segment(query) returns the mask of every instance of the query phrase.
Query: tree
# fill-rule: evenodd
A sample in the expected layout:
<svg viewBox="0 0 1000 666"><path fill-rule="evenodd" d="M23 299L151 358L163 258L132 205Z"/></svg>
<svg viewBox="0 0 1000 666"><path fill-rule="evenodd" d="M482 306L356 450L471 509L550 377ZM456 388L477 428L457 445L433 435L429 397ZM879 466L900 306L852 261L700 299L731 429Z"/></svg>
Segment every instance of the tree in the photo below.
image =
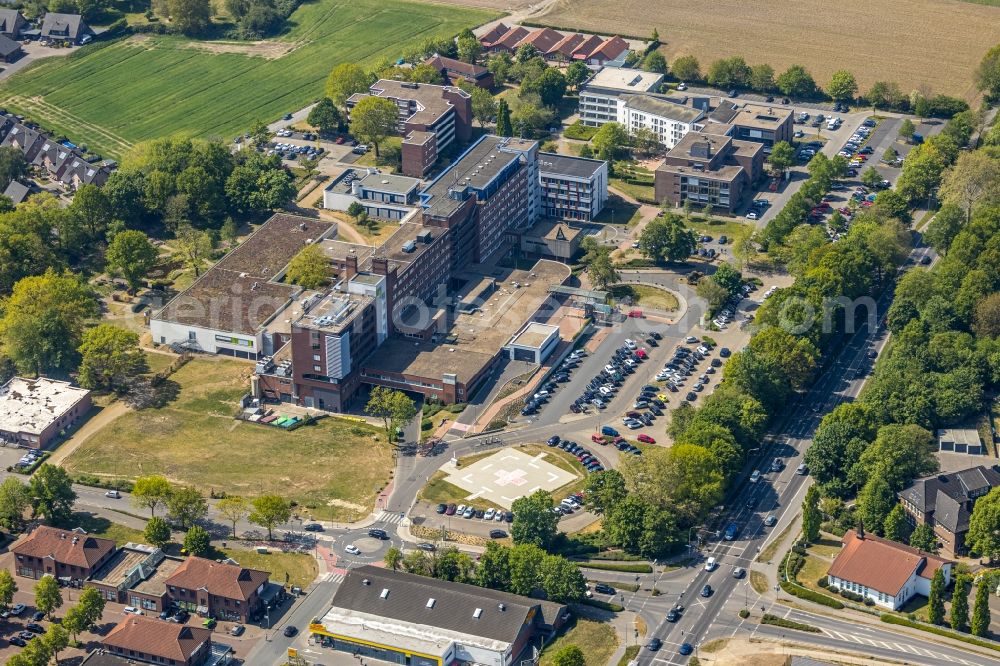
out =
<svg viewBox="0 0 1000 666"><path fill-rule="evenodd" d="M457 45L459 58L463 61L471 64L475 64L479 56L482 52L482 45L474 35L470 36L461 36L457 41Z"/></svg>
<svg viewBox="0 0 1000 666"><path fill-rule="evenodd" d="M160 506L166 504L172 492L172 488L169 482L165 477L158 475L151 475L137 478L133 486L132 501L137 508L149 508L151 517L155 517L156 509Z"/></svg>
<svg viewBox="0 0 1000 666"><path fill-rule="evenodd" d="M470 556L460 551L455 547L450 547L438 552L433 561L433 576L441 580L464 583L472 580L473 576L474 564Z"/></svg>
<svg viewBox="0 0 1000 666"><path fill-rule="evenodd" d="M994 99L1000 97L1000 44L990 49L983 57L976 71L976 84L979 90Z"/></svg>
<svg viewBox="0 0 1000 666"><path fill-rule="evenodd" d="M885 479L878 476L872 476L858 494L857 503L859 517L874 532L880 532L886 518L892 509L896 501L895 495Z"/></svg>
<svg viewBox="0 0 1000 666"><path fill-rule="evenodd" d="M96 626L101 619L106 605L106 600L96 588L89 587L85 587L79 596L77 606L74 607L81 613L83 622L83 631L89 630Z"/></svg>
<svg viewBox="0 0 1000 666"><path fill-rule="evenodd" d="M14 595L18 588L16 583L11 573L5 568L0 570L0 610L5 611L9 610L14 599Z"/></svg>
<svg viewBox="0 0 1000 666"><path fill-rule="evenodd" d="M978 204L989 205L1000 201L1000 159L988 155L982 151L969 151L960 154L953 167L945 172L940 187L939 197L945 202L952 202L962 207L965 213L967 223L971 221L973 208Z"/></svg>
<svg viewBox="0 0 1000 666"><path fill-rule="evenodd" d="M662 53L657 50L655 50L648 53L642 61L642 69L649 72L664 74L667 72L668 68L666 59Z"/></svg>
<svg viewBox="0 0 1000 666"><path fill-rule="evenodd" d="M908 118L905 117L898 130L898 136L908 142L910 141L915 133L916 129L913 122Z"/></svg>
<svg viewBox="0 0 1000 666"><path fill-rule="evenodd" d="M120 391L125 389L128 380L147 370L148 366L145 356L139 346L139 337L137 333L109 324L100 324L85 332L79 349L82 359L79 368L79 381L82 386L92 389L102 389L110 391Z"/></svg>
<svg viewBox="0 0 1000 666"><path fill-rule="evenodd" d="M663 146L657 133L646 127L639 127L634 129L631 139L631 143L638 153L645 156L653 156L662 150Z"/></svg>
<svg viewBox="0 0 1000 666"><path fill-rule="evenodd" d="M957 631L966 631L969 619L969 609L968 604L969 584L968 575L958 573L955 578L951 603L950 616L950 624L951 628Z"/></svg>
<svg viewBox="0 0 1000 666"><path fill-rule="evenodd" d="M788 141L780 141L774 144L771 154L768 158L769 163L773 172L777 175L783 175L786 170L794 164L795 160L795 149Z"/></svg>
<svg viewBox="0 0 1000 666"><path fill-rule="evenodd" d="M522 93L537 93L543 105L548 106L555 106L561 101L566 91L567 83L562 73L557 68L546 67L538 77L534 77L522 82Z"/></svg>
<svg viewBox="0 0 1000 666"><path fill-rule="evenodd" d="M44 642L47 649L51 654L57 666L59 663L59 653L68 647L70 642L69 631L59 624L51 624L40 638Z"/></svg>
<svg viewBox="0 0 1000 666"><path fill-rule="evenodd" d="M368 415L382 420L384 427L387 442L393 442L395 429L403 427L412 421L416 414L416 408L413 400L401 391L376 386L372 390L365 411Z"/></svg>
<svg viewBox="0 0 1000 666"><path fill-rule="evenodd" d="M19 531L23 528L24 520L24 513L31 503L30 493L26 485L13 476L8 476L0 485L0 526L10 531Z"/></svg>
<svg viewBox="0 0 1000 666"><path fill-rule="evenodd" d="M37 610L44 613L51 621L54 611L61 607L63 603L61 592L58 582L55 577L50 574L46 574L35 584L35 606Z"/></svg>
<svg viewBox="0 0 1000 666"><path fill-rule="evenodd" d="M171 541L171 529L169 524L164 518L154 516L148 520L144 529L144 536L147 541L156 547L161 548Z"/></svg>
<svg viewBox="0 0 1000 666"><path fill-rule="evenodd" d="M698 282L695 290L696 294L707 302L711 313L717 312L727 300L729 296L728 292L716 282L710 279L703 279Z"/></svg>
<svg viewBox="0 0 1000 666"><path fill-rule="evenodd" d="M28 486L28 490L34 515L43 516L50 524L66 522L71 516L73 505L78 496L72 488L72 481L65 469L46 463L42 463L32 476Z"/></svg>
<svg viewBox="0 0 1000 666"><path fill-rule="evenodd" d="M477 86L472 89L471 96L472 116L479 122L480 127L484 127L497 113L497 104L492 94L487 90Z"/></svg>
<svg viewBox="0 0 1000 666"><path fill-rule="evenodd" d="M178 31L188 36L198 36L205 32L211 21L211 6L208 0L167 0L171 22Z"/></svg>
<svg viewBox="0 0 1000 666"><path fill-rule="evenodd" d="M628 132L624 126L616 122L609 122L602 125L591 139L591 144L599 159L611 161L621 156L629 142Z"/></svg>
<svg viewBox="0 0 1000 666"><path fill-rule="evenodd" d="M399 116L399 109L392 100L381 97L369 96L360 100L351 111L350 118L351 133L360 140L374 145L376 159L379 155L379 144L388 136L396 132Z"/></svg>
<svg viewBox="0 0 1000 666"><path fill-rule="evenodd" d="M623 478L620 472L614 469L598 472L587 477L584 495L587 509L596 514L605 514L625 499L627 492Z"/></svg>
<svg viewBox="0 0 1000 666"><path fill-rule="evenodd" d="M902 107L906 100L898 84L893 81L876 81L865 96L868 102L875 108L892 109Z"/></svg>
<svg viewBox="0 0 1000 666"><path fill-rule="evenodd" d="M605 250L596 254L587 264L587 273L593 285L602 290L613 284L619 282L620 278L619 274L611 258L609 251Z"/></svg>
<svg viewBox="0 0 1000 666"><path fill-rule="evenodd" d="M68 631L74 642L76 641L79 634L87 630L84 626L84 615L79 606L74 606L69 608L62 619L61 626ZM96 589L94 588L84 588L87 589Z"/></svg>
<svg viewBox="0 0 1000 666"><path fill-rule="evenodd" d="M580 87L592 74L590 70L585 63L579 61L575 61L567 67L565 74L566 81L568 86L575 91L578 91Z"/></svg>
<svg viewBox="0 0 1000 666"><path fill-rule="evenodd" d="M390 547L386 552L384 558L384 563L390 570L395 571L399 569L402 564L403 558L403 553L398 547Z"/></svg>
<svg viewBox="0 0 1000 666"><path fill-rule="evenodd" d="M584 597L586 589L586 582L578 566L559 555L546 555L543 560L540 569L540 584L546 595L547 599L561 603L570 603L580 601Z"/></svg>
<svg viewBox="0 0 1000 666"><path fill-rule="evenodd" d="M3 342L4 352L22 372L38 375L58 371L69 371L76 367L78 349L86 322L100 313L97 302L91 289L79 278L70 274L59 275L49 269L45 274L23 278L14 285L13 294L5 301L0 322L0 338Z"/></svg>
<svg viewBox="0 0 1000 666"><path fill-rule="evenodd" d="M718 59L710 64L706 77L707 82L711 85L725 89L732 88L745 88L749 86L752 72L750 68L741 56L732 56L728 58Z"/></svg>
<svg viewBox="0 0 1000 666"><path fill-rule="evenodd" d="M291 506L288 501L278 495L263 495L252 500L252 510L247 519L252 523L266 528L268 532L268 541L273 541L273 528L288 521L291 516Z"/></svg>
<svg viewBox="0 0 1000 666"><path fill-rule="evenodd" d="M552 655L551 666L586 666L586 660L583 652L576 644L569 644L562 647Z"/></svg>
<svg viewBox="0 0 1000 666"><path fill-rule="evenodd" d="M681 81L696 81L701 79L699 62L695 56L689 55L681 56L675 59L671 68L671 71L674 77Z"/></svg>
<svg viewBox="0 0 1000 666"><path fill-rule="evenodd" d="M158 258L158 252L143 232L134 230L126 230L116 235L107 250L106 259L110 270L124 277L132 292L138 289L142 280L155 265Z"/></svg>
<svg viewBox="0 0 1000 666"><path fill-rule="evenodd" d="M285 276L287 281L309 290L316 290L328 285L333 272L331 263L318 245L311 244L302 249L289 263Z"/></svg>
<svg viewBox="0 0 1000 666"><path fill-rule="evenodd" d="M910 535L909 545L920 550L931 553L937 553L937 548L936 537L931 526L925 523L917 526Z"/></svg>
<svg viewBox="0 0 1000 666"><path fill-rule="evenodd" d="M811 544L819 539L820 529L820 525L822 518L818 508L819 498L820 495L818 486L814 484L808 488L803 505L802 524L803 539Z"/></svg>
<svg viewBox="0 0 1000 666"><path fill-rule="evenodd" d="M511 535L515 544L532 544L541 548L546 549L552 544L556 536L559 516L552 512L553 504L551 495L547 491L539 490L529 495L515 499L511 507L514 514L514 521L511 526Z"/></svg>
<svg viewBox="0 0 1000 666"><path fill-rule="evenodd" d="M972 551L988 558L993 562L1000 560L1000 488L993 488L987 495L979 498L974 505L970 519L968 532L965 540L966 544Z"/></svg>
<svg viewBox="0 0 1000 666"><path fill-rule="evenodd" d="M368 92L370 86L374 81L374 77L364 71L359 65L352 63L342 63L333 68L325 83L325 96L331 100L340 108L346 108L346 100L354 94Z"/></svg>
<svg viewBox="0 0 1000 666"><path fill-rule="evenodd" d="M12 180L16 180L25 177L28 173L29 166L22 151L12 146L0 147L0 189L5 189Z"/></svg>
<svg viewBox="0 0 1000 666"><path fill-rule="evenodd" d="M246 518L249 514L251 509L249 504L243 497L237 496L228 496L219 500L216 504L216 509L231 523L233 538L237 538L236 528L238 523Z"/></svg>
<svg viewBox="0 0 1000 666"><path fill-rule="evenodd" d="M928 621L933 624L938 625L943 624L945 611L944 604L945 583L942 569L940 566L934 573L931 584L928 608Z"/></svg>
<svg viewBox="0 0 1000 666"><path fill-rule="evenodd" d="M977 585L970 630L973 635L983 637L989 635L990 615L989 598L991 585L989 576L984 576Z"/></svg>
<svg viewBox="0 0 1000 666"><path fill-rule="evenodd" d="M901 503L896 503L883 522L882 530L883 536L887 539L900 542L903 542L903 534L906 527L906 515Z"/></svg>
<svg viewBox="0 0 1000 666"><path fill-rule="evenodd" d="M307 117L307 122L311 125L317 128L320 133L328 135L338 131L343 123L343 118L339 110L332 100L328 97L322 97L310 111Z"/></svg>
<svg viewBox="0 0 1000 666"><path fill-rule="evenodd" d="M513 66L513 62L509 54L504 51L488 59L487 68L493 76L495 85L502 86L509 80Z"/></svg>
<svg viewBox="0 0 1000 666"><path fill-rule="evenodd" d="M522 595L530 595L535 589L539 582L541 565L545 556L545 551L533 544L519 544L510 549L509 561L510 565L510 593Z"/></svg>
<svg viewBox="0 0 1000 666"><path fill-rule="evenodd" d="M882 175L872 166L868 166L861 174L861 181L867 188L874 189L879 185L883 179Z"/></svg>
<svg viewBox="0 0 1000 666"><path fill-rule="evenodd" d="M673 213L667 213L650 222L642 231L639 238L639 248L647 257L657 262L672 262L685 260L694 251L697 242L694 232L686 228L682 217Z"/></svg>
<svg viewBox="0 0 1000 666"><path fill-rule="evenodd" d="M193 525L187 532L183 541L183 548L190 554L194 556L203 557L207 555L211 552L211 538L208 532L203 528L197 525Z"/></svg>
<svg viewBox="0 0 1000 666"><path fill-rule="evenodd" d="M507 592L511 586L511 578L510 549L503 546L496 542L492 541L486 544L485 550L481 555L476 571L476 584L483 587Z"/></svg>
<svg viewBox="0 0 1000 666"><path fill-rule="evenodd" d="M182 487L173 490L167 498L166 505L169 518L179 525L182 530L187 529L206 516L208 512L208 504L201 492L192 487Z"/></svg>
<svg viewBox="0 0 1000 666"><path fill-rule="evenodd" d="M772 92L775 89L774 70L769 64L759 64L751 67L750 82L750 86L753 90L764 93Z"/></svg>
<svg viewBox="0 0 1000 666"><path fill-rule="evenodd" d="M199 276L204 262L211 254L213 247L213 242L211 237L207 232L198 230L189 224L184 224L175 231L175 241L176 255L186 267L194 271L195 277Z"/></svg>
<svg viewBox="0 0 1000 666"><path fill-rule="evenodd" d="M108 198L96 185L89 184L81 186L75 194L69 209L80 222L81 226L86 230L88 239L92 241L100 239L104 234L111 220L112 212Z"/></svg>
<svg viewBox="0 0 1000 666"><path fill-rule="evenodd" d="M816 84L812 77L805 68L800 65L792 65L776 79L776 84L779 90L785 95L802 98L814 96L816 92Z"/></svg>
<svg viewBox="0 0 1000 666"><path fill-rule="evenodd" d="M831 82L828 84L826 92L836 101L843 102L853 100L858 91L858 86L855 78L853 74L846 70L838 70L832 75Z"/></svg>
<svg viewBox="0 0 1000 666"><path fill-rule="evenodd" d="M712 274L711 279L726 291L728 295L735 296L741 293L743 282L742 274L730 263L723 261L717 267L715 273Z"/></svg>
<svg viewBox="0 0 1000 666"><path fill-rule="evenodd" d="M505 99L500 99L497 105L497 123L496 132L498 136L509 137L513 136L513 131L511 121L511 116L509 107Z"/></svg>

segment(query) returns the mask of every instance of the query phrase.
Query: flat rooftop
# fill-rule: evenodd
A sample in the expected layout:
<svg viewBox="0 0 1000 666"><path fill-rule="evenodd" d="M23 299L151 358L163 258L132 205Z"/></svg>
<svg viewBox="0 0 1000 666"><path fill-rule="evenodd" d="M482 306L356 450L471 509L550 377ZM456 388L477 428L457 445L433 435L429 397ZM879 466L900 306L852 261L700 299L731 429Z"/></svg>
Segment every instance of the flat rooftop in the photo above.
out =
<svg viewBox="0 0 1000 666"><path fill-rule="evenodd" d="M155 572L146 579L140 582L131 589L135 592L152 596L162 596L166 591L166 585L165 581L172 576L182 563L182 561L168 557L163 560L158 564Z"/></svg>
<svg viewBox="0 0 1000 666"><path fill-rule="evenodd" d="M720 134L693 131L688 133L666 154L673 158L692 159L707 162L716 157L729 146L732 141L731 137ZM708 144L711 153L708 157L695 155L691 152L695 146Z"/></svg>
<svg viewBox="0 0 1000 666"><path fill-rule="evenodd" d="M286 305L299 288L292 285L272 281L305 246L329 234L336 224L329 221L279 213L274 215L234 250L206 272L190 287L153 315L153 319L180 324L253 335Z"/></svg>
<svg viewBox="0 0 1000 666"><path fill-rule="evenodd" d="M350 257L357 257L360 271L362 266L367 264L374 252L374 246L329 239L325 239L319 243L319 245L324 254L332 260L343 261Z"/></svg>
<svg viewBox="0 0 1000 666"><path fill-rule="evenodd" d="M633 69L613 67L604 67L585 83L585 88L598 88L623 92L653 92L661 84L664 77L660 74Z"/></svg>
<svg viewBox="0 0 1000 666"><path fill-rule="evenodd" d="M401 273L405 266L418 260L423 253L440 236L447 232L445 228L427 226L412 222L402 222L399 227L378 249L375 255L388 259L390 263L398 265ZM420 238L429 238L431 242L425 242Z"/></svg>
<svg viewBox="0 0 1000 666"><path fill-rule="evenodd" d="M602 160L568 156L545 152L538 152L538 159L539 172L543 174L557 174L580 178L590 178L602 168L607 163Z"/></svg>
<svg viewBox="0 0 1000 666"><path fill-rule="evenodd" d="M373 299L355 294L349 294L338 291L331 291L299 318L296 324L305 328L320 330L335 334L344 330L363 310L365 305Z"/></svg>
<svg viewBox="0 0 1000 666"><path fill-rule="evenodd" d="M502 172L521 158L521 152L529 149L538 142L527 140L486 135L466 151L462 156L420 193L425 202L425 209L430 215L448 217L464 203L464 198L453 199L449 194L451 189L461 190L467 188L482 190Z"/></svg>
<svg viewBox="0 0 1000 666"><path fill-rule="evenodd" d="M685 123L691 123L696 122L704 118L704 112L698 109L684 105L681 100L675 100L668 96L649 94L630 94L622 96L628 107L646 113Z"/></svg>
<svg viewBox="0 0 1000 666"><path fill-rule="evenodd" d="M538 348L546 341L553 332L558 333L560 329L556 326L537 322L531 322L518 334L514 338L511 342L514 344L525 347Z"/></svg>
<svg viewBox="0 0 1000 666"><path fill-rule="evenodd" d="M466 97L471 96L456 86L444 86L422 83L413 83L394 80L381 79L370 87L371 95L414 101L418 105L415 113L405 119L409 122L431 125L453 108L453 103L444 97L445 93ZM362 94L353 96L352 99L359 98Z"/></svg>
<svg viewBox="0 0 1000 666"><path fill-rule="evenodd" d="M569 267L557 262L542 259L530 270L497 269L491 273L479 274L468 272L459 276L468 280L466 287L454 295L454 302L464 302L467 295L480 292L483 277L495 279L498 286L487 299L478 303L479 308L476 312L458 314L451 310L452 320L442 338L433 342L424 342L393 336L365 364L365 369L417 376L439 381L444 373L456 373L459 382L467 383L486 366L549 298L548 288L554 284L561 284L570 274Z"/></svg>
<svg viewBox="0 0 1000 666"><path fill-rule="evenodd" d="M31 379L14 377L0 388L0 431L39 435L52 423L58 419L89 394L87 390L71 386L69 383L45 378Z"/></svg>
<svg viewBox="0 0 1000 666"><path fill-rule="evenodd" d="M785 123L792 114L791 109L750 104L745 104L733 118L730 122L735 125L764 129L775 129Z"/></svg>

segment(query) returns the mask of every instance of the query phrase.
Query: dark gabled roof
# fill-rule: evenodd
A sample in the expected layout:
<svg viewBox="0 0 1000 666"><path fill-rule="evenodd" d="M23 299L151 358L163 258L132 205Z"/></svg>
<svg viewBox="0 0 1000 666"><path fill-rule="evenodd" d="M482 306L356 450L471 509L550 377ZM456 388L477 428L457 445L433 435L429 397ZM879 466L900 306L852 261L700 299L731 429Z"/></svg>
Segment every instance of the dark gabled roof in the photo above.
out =
<svg viewBox="0 0 1000 666"><path fill-rule="evenodd" d="M30 188L19 181L12 180L2 194L10 199L15 206L21 203L27 198L30 193Z"/></svg>
<svg viewBox="0 0 1000 666"><path fill-rule="evenodd" d="M22 48L20 44L3 34L0 34L0 56L6 57L17 52Z"/></svg>
<svg viewBox="0 0 1000 666"><path fill-rule="evenodd" d="M27 24L26 20L17 9L7 8L0 8L0 33L13 34L18 34Z"/></svg>
<svg viewBox="0 0 1000 666"><path fill-rule="evenodd" d="M408 623L429 626L475 636L513 643L526 623L552 624L565 609L563 605L470 585L445 581L372 566L363 566L350 570L334 596L333 607Z"/></svg>
<svg viewBox="0 0 1000 666"><path fill-rule="evenodd" d="M964 503L972 497L984 494L990 489L1000 486L1000 466L987 467L981 465L969 469L926 477L915 480L911 485L897 494L900 498L916 507L923 513L934 512L939 491L960 503Z"/></svg>
<svg viewBox="0 0 1000 666"><path fill-rule="evenodd" d="M455 72L467 77L475 79L481 78L489 74L488 68L435 54L424 62L430 65L439 71L446 71Z"/></svg>
<svg viewBox="0 0 1000 666"><path fill-rule="evenodd" d="M939 489L935 500L934 523L953 533L965 532L968 528L970 512L965 508L965 504L947 495L943 490Z"/></svg>
<svg viewBox="0 0 1000 666"><path fill-rule="evenodd" d="M90 33L90 29L83 21L81 16L77 14L68 14L49 12L44 16L40 34L44 37L54 37L75 40L84 35Z"/></svg>

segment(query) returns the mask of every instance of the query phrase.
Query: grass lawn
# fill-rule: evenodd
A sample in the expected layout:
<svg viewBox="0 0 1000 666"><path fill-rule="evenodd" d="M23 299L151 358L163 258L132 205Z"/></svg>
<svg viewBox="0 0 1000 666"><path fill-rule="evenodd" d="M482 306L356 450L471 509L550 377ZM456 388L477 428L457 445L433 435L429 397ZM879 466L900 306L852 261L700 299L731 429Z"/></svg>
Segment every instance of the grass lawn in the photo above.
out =
<svg viewBox="0 0 1000 666"><path fill-rule="evenodd" d="M119 547L129 542L145 543L145 538L142 531L116 523L112 522L105 518L86 512L73 512L71 524L75 526L79 526L86 530L91 535L115 540Z"/></svg>
<svg viewBox="0 0 1000 666"><path fill-rule="evenodd" d="M400 161L402 137L389 136L379 144L379 156L377 159L373 147L363 155L358 158L354 163L359 166L384 167L388 168L393 171L399 170Z"/></svg>
<svg viewBox="0 0 1000 666"><path fill-rule="evenodd" d="M278 493L305 506L305 512L316 518L339 520L359 518L371 510L377 491L387 483L392 465L391 453L379 429L347 420L328 418L291 432L233 419L238 398L247 391L251 364L216 358L196 358L177 371L167 383L178 391L177 397L164 407L124 414L82 445L63 464L71 473L110 478L128 478L159 473L176 482L193 485L207 494L211 490L253 497L265 493Z"/></svg>
<svg viewBox="0 0 1000 666"><path fill-rule="evenodd" d="M601 213L594 220L595 223L604 224L609 224L624 225L630 229L641 220L641 208L637 205L626 201L613 193L609 193L605 206Z"/></svg>
<svg viewBox="0 0 1000 666"><path fill-rule="evenodd" d="M311 554L299 553L288 553L273 551L266 554L260 554L255 551L227 549L222 551L224 557L230 557L244 567L266 571L271 574L270 581L279 584L286 584L304 589L318 576L318 567L315 559Z"/></svg>
<svg viewBox="0 0 1000 666"><path fill-rule="evenodd" d="M149 369L148 374L152 375L165 370L170 366L177 357L172 354L165 354L146 351L145 355Z"/></svg>
<svg viewBox="0 0 1000 666"><path fill-rule="evenodd" d="M615 630L610 624L578 618L571 622L568 629L553 641L545 646L539 660L539 666L551 666L553 655L563 646L572 644L578 646L584 653L587 666L605 666L617 647L618 639Z"/></svg>
<svg viewBox="0 0 1000 666"><path fill-rule="evenodd" d="M319 0L300 5L288 20L289 30L279 38L258 44L191 41L181 37L144 35L83 47L70 56L45 59L0 86L5 106L106 156L120 157L134 142L176 134L227 139L249 127L255 120L272 121L313 101L322 94L324 80L337 63L350 62L368 66L380 58L397 59L411 46L432 38L452 37L463 29L483 23L497 14L474 9L397 0Z"/></svg>
<svg viewBox="0 0 1000 666"><path fill-rule="evenodd" d="M691 223L686 225L698 233L705 235L710 235L717 239L720 235L724 235L728 236L730 244L737 238L741 238L752 232L753 228L749 225L735 220L718 218L712 218L706 222L702 216L692 215Z"/></svg>
<svg viewBox="0 0 1000 666"><path fill-rule="evenodd" d="M571 494L582 490L585 484L585 476L582 468L575 458L562 450L541 445L528 444L519 446L516 449L532 457L545 451L546 455L545 461L577 476L575 480L561 487L551 494L557 502ZM478 509L503 508L498 505L480 497L470 501L466 500L469 492L445 480L447 473L443 471L437 471L419 493L419 498L430 503L463 502ZM462 467L466 467L497 452L496 449L461 458L459 462Z"/></svg>
<svg viewBox="0 0 1000 666"><path fill-rule="evenodd" d="M631 298L632 303L660 310L676 310L679 304L675 296L665 290L643 285L622 284L614 286L610 290L612 296L617 299Z"/></svg>
<svg viewBox="0 0 1000 666"><path fill-rule="evenodd" d="M609 179L609 187L614 189L640 201L645 200L650 201L655 198L654 187L651 179L648 185L644 184L637 184L633 182L628 182L620 178L613 177Z"/></svg>

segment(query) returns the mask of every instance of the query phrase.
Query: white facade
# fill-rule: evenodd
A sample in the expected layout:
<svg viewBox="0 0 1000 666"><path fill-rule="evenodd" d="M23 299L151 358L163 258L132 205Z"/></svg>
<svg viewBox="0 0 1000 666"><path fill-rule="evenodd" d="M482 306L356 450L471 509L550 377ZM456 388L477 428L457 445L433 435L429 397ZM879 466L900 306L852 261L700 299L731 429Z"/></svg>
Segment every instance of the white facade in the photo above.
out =
<svg viewBox="0 0 1000 666"><path fill-rule="evenodd" d="M582 123L588 126L599 126L609 122L620 122L619 117L620 95L628 93L648 93L657 91L663 81L663 75L632 69L613 67L604 67L580 88L578 112Z"/></svg>
<svg viewBox="0 0 1000 666"><path fill-rule="evenodd" d="M606 204L608 195L608 173L607 162L539 153L539 164L537 181L540 187L538 194L540 205L540 213L543 217L584 221L590 221L598 216ZM567 169L559 167L571 162L592 168Z"/></svg>
<svg viewBox="0 0 1000 666"><path fill-rule="evenodd" d="M832 575L828 576L829 586L844 589L872 600L876 606L892 610L897 610L903 606L915 595L929 597L931 580L919 575L915 569L900 589L894 594L883 592L852 581L845 580ZM942 565L942 569L946 588L950 581L952 563L948 562Z"/></svg>
<svg viewBox="0 0 1000 666"><path fill-rule="evenodd" d="M672 149L689 131L702 129L702 125L692 122L678 119L665 114L660 114L634 108L628 101L619 100L618 113L616 121L623 125L631 135L641 128L648 129L657 135L661 144L668 150ZM688 111L687 107L678 106L678 110Z"/></svg>
<svg viewBox="0 0 1000 666"><path fill-rule="evenodd" d="M159 344L181 344L196 345L200 349L208 353L216 354L221 352L239 358L256 359L259 355L273 353L273 350L263 349L264 336L261 331L255 335L248 335L217 329L211 329L153 318L149 321L153 341Z"/></svg>
<svg viewBox="0 0 1000 666"><path fill-rule="evenodd" d="M528 322L511 340L505 348L508 352L512 360L522 360L541 365L558 344L560 339L558 326L532 322Z"/></svg>

